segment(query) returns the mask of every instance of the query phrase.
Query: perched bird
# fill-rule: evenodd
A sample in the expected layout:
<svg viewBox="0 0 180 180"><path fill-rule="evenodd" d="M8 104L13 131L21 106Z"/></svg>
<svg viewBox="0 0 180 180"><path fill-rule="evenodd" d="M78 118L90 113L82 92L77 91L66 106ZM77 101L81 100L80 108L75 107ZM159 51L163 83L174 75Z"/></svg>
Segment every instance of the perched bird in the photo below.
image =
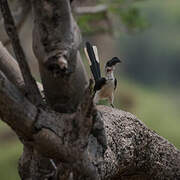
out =
<svg viewBox="0 0 180 180"><path fill-rule="evenodd" d="M112 107L114 107L113 103L114 97L114 92L117 86L117 81L115 77L114 76L115 65L118 63L122 62L121 61L119 58L115 57L114 56L111 60L107 61L105 68L105 77L101 77L101 74L99 60L97 48L96 46L92 46L89 42L86 42L86 48L84 48L84 50L88 60L89 60L90 68L93 75L95 81L94 92L94 102L97 103L101 99L108 99L108 100Z"/></svg>

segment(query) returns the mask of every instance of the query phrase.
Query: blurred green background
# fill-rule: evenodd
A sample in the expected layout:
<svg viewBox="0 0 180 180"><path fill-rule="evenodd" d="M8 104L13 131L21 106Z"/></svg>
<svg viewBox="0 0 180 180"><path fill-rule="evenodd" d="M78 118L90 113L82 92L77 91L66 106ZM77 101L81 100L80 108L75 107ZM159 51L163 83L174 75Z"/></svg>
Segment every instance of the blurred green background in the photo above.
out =
<svg viewBox="0 0 180 180"><path fill-rule="evenodd" d="M180 5L180 0L148 0L140 1L140 0L125 6L131 7L127 12L122 9L111 9L121 16L120 20L113 16L115 20L113 27L115 36L112 38L112 31L96 32L95 34L91 32L93 23L89 26L86 21L91 19L90 17L86 18L79 18L79 22L84 36L84 41L89 40L98 46L100 59L107 60L114 56L118 56L122 59L123 63L119 65L116 70L116 76L119 82L115 97L115 107L131 112L144 122L148 127L167 139L180 149L180 63L180 35L179 31L180 27L180 13L179 9ZM22 152L22 145L20 144L10 128L0 121L0 180L18 180L19 178L17 171L17 162ZM27 55L32 57L31 42L31 31L32 21L30 17L25 27L20 33ZM38 70L37 65L33 62L29 62L31 68L34 72L35 76L38 77ZM87 64L87 60L84 57L84 62L89 73L89 68ZM120 4L122 0L115 0ZM27 41L27 36L30 39ZM101 102L106 104L106 102ZM103 61L102 66L103 69Z"/></svg>

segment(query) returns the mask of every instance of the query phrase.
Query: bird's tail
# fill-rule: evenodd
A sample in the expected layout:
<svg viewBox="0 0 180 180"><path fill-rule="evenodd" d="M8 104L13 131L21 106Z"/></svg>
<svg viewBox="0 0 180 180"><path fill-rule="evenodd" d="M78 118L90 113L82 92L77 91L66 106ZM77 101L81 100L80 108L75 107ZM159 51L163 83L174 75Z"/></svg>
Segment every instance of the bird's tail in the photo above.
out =
<svg viewBox="0 0 180 180"><path fill-rule="evenodd" d="M99 59L98 55L97 48L96 46L92 46L89 42L86 42L86 48L84 48L84 50L88 60L89 60L90 68L93 75L95 81L96 81L101 78L101 74L100 69Z"/></svg>

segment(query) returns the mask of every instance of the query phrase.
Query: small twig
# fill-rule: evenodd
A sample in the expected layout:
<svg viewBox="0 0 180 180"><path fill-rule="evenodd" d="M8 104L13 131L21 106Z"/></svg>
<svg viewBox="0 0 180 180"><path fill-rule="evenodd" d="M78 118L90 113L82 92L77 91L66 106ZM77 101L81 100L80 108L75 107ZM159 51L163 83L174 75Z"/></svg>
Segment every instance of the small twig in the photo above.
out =
<svg viewBox="0 0 180 180"><path fill-rule="evenodd" d="M108 8L106 5L102 4L100 5L94 6L80 7L76 7L74 10L75 13L79 15L90 14L94 14L104 12L106 12Z"/></svg>
<svg viewBox="0 0 180 180"><path fill-rule="evenodd" d="M19 38L17 32L14 21L12 16L8 5L7 0L0 0L0 6L2 14L4 19L4 23L6 31L12 43L13 48L19 65L24 79L26 89L28 94L27 94L32 103L36 104L40 104L42 102L42 98L39 91L34 79L31 74L30 70L28 66L24 52L20 44Z"/></svg>

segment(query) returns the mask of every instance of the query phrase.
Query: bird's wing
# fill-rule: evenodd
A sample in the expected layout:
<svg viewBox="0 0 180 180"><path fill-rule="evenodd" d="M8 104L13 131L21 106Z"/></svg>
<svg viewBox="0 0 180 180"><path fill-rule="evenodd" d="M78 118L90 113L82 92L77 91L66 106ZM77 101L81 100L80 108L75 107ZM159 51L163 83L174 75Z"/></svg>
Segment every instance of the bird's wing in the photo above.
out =
<svg viewBox="0 0 180 180"><path fill-rule="evenodd" d="M99 90L105 85L107 80L105 80L107 79L103 77L103 78L98 79L95 83L94 90L95 92Z"/></svg>

